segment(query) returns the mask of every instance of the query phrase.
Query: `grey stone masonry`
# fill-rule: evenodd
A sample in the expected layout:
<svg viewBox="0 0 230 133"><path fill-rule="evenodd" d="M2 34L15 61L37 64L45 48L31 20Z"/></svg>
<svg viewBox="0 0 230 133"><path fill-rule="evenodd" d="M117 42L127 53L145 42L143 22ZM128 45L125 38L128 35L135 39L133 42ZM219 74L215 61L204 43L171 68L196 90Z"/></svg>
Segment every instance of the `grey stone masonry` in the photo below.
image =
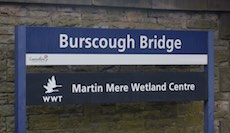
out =
<svg viewBox="0 0 230 133"><path fill-rule="evenodd" d="M214 32L215 68L214 75L215 73L215 133L230 133L230 0L0 0L0 133L13 133L15 128L14 125L14 102L15 98L14 67L15 26L19 25L38 26L59 26L70 27L93 28L141 29L156 30L187 30L210 31ZM27 124L26 129L28 133L129 133L204 133L203 110L203 101L184 101L181 102L124 103L108 104L63 105L65 106L27 106ZM203 66L63 66L33 67L29 66L26 71L31 72L96 72L145 72L186 71L186 72L203 70Z"/></svg>
<svg viewBox="0 0 230 133"><path fill-rule="evenodd" d="M230 1L228 0L178 0L0 0L0 2L5 2L10 3L8 2L19 3L32 3L39 4L37 3L44 4L54 4L75 5L80 5L97 6L118 7L140 8L155 9L161 9L166 10L164 9L171 10L184 10L211 11L230 11Z"/></svg>

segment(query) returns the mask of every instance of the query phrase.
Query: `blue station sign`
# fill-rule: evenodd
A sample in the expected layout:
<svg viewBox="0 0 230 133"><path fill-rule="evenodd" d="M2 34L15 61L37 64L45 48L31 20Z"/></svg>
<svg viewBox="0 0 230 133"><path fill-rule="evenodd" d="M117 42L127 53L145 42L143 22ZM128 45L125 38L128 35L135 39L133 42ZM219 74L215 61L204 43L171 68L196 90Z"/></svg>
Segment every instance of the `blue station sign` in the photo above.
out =
<svg viewBox="0 0 230 133"><path fill-rule="evenodd" d="M83 28L43 27L27 27L26 30L27 41L26 50L27 55L26 60L27 65L174 65L172 64L179 65L207 65L207 42L208 32L202 31L180 31L158 30L140 30L118 29Z"/></svg>
<svg viewBox="0 0 230 133"><path fill-rule="evenodd" d="M28 27L26 33L27 31L27 53L58 53L91 54L207 54L207 32L203 31L178 31L156 30L145 30L113 29L108 29L86 28L63 28L41 27Z"/></svg>
<svg viewBox="0 0 230 133"><path fill-rule="evenodd" d="M192 72L176 73L171 72L169 73L166 72L162 73L28 73L27 76L27 99L28 97L27 105L43 105L66 104L98 103L105 103L128 102L145 102L168 101L180 101L203 100L207 100L207 75L203 72Z"/></svg>

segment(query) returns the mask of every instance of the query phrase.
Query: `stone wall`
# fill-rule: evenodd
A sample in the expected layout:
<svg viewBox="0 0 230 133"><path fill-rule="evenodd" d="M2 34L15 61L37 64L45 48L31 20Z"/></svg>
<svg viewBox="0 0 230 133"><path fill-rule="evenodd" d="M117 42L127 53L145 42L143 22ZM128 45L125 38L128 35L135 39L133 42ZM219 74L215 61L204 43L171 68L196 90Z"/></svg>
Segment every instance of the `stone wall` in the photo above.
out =
<svg viewBox="0 0 230 133"><path fill-rule="evenodd" d="M90 4L68 4L39 4L31 3L26 1L18 3L12 0L12 3L0 2L0 103L0 133L10 133L14 132L14 29L16 25L56 26L79 27L108 28L150 29L173 30L206 30L215 32L215 133L230 133L230 81L230 41L229 12L212 11L171 10L158 10L152 9L153 4L151 0L151 8L140 7L136 4L125 3L122 5L132 5L127 8L116 6L111 7L108 3L104 5L94 6ZM109 132L120 133L203 133L203 102L157 102L155 103L132 103L100 104L69 105L61 106L31 106L27 107L27 133L105 133ZM36 67L28 68L28 71L34 71L38 72L43 71L59 71L84 72L88 71L97 72L113 72L160 71L200 71L202 67L184 66L177 67L171 66L167 67L159 66L83 66L68 66L66 67Z"/></svg>

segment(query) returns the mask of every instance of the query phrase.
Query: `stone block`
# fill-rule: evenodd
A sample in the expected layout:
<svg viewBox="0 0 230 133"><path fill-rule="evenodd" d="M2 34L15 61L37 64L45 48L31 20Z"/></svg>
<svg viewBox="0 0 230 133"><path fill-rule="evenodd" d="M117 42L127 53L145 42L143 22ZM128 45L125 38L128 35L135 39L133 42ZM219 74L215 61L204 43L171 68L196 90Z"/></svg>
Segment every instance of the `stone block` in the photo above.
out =
<svg viewBox="0 0 230 133"><path fill-rule="evenodd" d="M57 129L60 127L58 116L53 114L54 115L30 115L29 118L29 128L32 129L38 129L43 130L50 129L48 130Z"/></svg>
<svg viewBox="0 0 230 133"><path fill-rule="evenodd" d="M10 116L14 115L14 105L8 104L10 105L7 104L5 105L1 105L0 108L0 116Z"/></svg>
<svg viewBox="0 0 230 133"><path fill-rule="evenodd" d="M230 52L229 52L228 48L222 47L224 48L215 48L215 49L214 53L215 51L214 55L216 55L214 57L215 65L220 65L221 64L229 61Z"/></svg>
<svg viewBox="0 0 230 133"><path fill-rule="evenodd" d="M163 131L167 128L165 127L171 127L169 126L173 124L171 123L176 123L181 121L182 120L168 119L154 119L150 120L145 120L144 125L146 130L150 130L154 131L154 129L162 129L159 131ZM186 126L185 124L184 126Z"/></svg>
<svg viewBox="0 0 230 133"><path fill-rule="evenodd" d="M75 8L71 6L72 7L66 6L62 7L64 6L58 6L57 8L57 12L58 10L61 14L62 12L73 13L75 9Z"/></svg>
<svg viewBox="0 0 230 133"><path fill-rule="evenodd" d="M5 73L7 69L7 64L6 66L7 61L2 59L0 59L0 67L1 65L0 70L0 71L2 75L4 71ZM3 55L4 57L4 54ZM0 56L0 58L1 58L1 57Z"/></svg>
<svg viewBox="0 0 230 133"><path fill-rule="evenodd" d="M76 128L74 133L90 133L91 131L92 130L88 127L85 127L83 124L83 126L78 128L77 130Z"/></svg>
<svg viewBox="0 0 230 133"><path fill-rule="evenodd" d="M220 93L215 93L215 100L226 100L224 101L230 100L230 93L222 92L218 92Z"/></svg>
<svg viewBox="0 0 230 133"><path fill-rule="evenodd" d="M214 132L216 133L220 133L219 130L220 124L219 120L216 120L215 118L214 123Z"/></svg>
<svg viewBox="0 0 230 133"><path fill-rule="evenodd" d="M15 54L14 49L14 45L7 45L7 54L6 52L7 56L7 59L12 59L10 61L11 62L14 62L15 55L13 54ZM15 63L13 63L13 64L14 64ZM11 65L11 67L12 67L12 66ZM9 61L9 60L8 60L8 61Z"/></svg>
<svg viewBox="0 0 230 133"><path fill-rule="evenodd" d="M144 121L140 120L137 120L134 119L130 120L122 120L117 122L117 129L122 132L128 132L132 133L135 132L133 133L142 132L144 130L145 126L145 125Z"/></svg>
<svg viewBox="0 0 230 133"><path fill-rule="evenodd" d="M224 120L220 122L220 133L229 133L230 131L230 120Z"/></svg>
<svg viewBox="0 0 230 133"><path fill-rule="evenodd" d="M204 20L198 19L200 20L191 20L187 21L187 28L192 29L215 29L217 27L217 23L213 21L208 20Z"/></svg>
<svg viewBox="0 0 230 133"><path fill-rule="evenodd" d="M25 16L27 17L19 17L17 20L17 24L22 25L37 25L35 26L41 25L39 26L43 25L46 25L51 24L52 21L51 20L49 17L42 17L38 19L35 17L31 17Z"/></svg>
<svg viewBox="0 0 230 133"><path fill-rule="evenodd" d="M15 25L19 22L17 22L17 18L12 16L0 16L0 24L3 25Z"/></svg>
<svg viewBox="0 0 230 133"><path fill-rule="evenodd" d="M206 10L207 8L207 2L204 0L203 1L197 0L188 1L178 0L152 0L152 9L164 9L181 10Z"/></svg>
<svg viewBox="0 0 230 133"><path fill-rule="evenodd" d="M141 114L144 119L146 120L150 119L148 120L155 119L159 119L161 117L160 113L161 115L161 111L159 109L155 109L150 111L146 111L140 112L143 114Z"/></svg>
<svg viewBox="0 0 230 133"><path fill-rule="evenodd" d="M145 11L139 10L135 11L131 10L127 11L125 11L124 14L126 19L125 20L125 21L134 22L145 22L145 18L147 17L147 13Z"/></svg>
<svg viewBox="0 0 230 133"><path fill-rule="evenodd" d="M14 74L14 67L10 66L8 66L6 80L9 82L13 82L15 77ZM10 88L12 89L8 88L13 91L14 89L15 88Z"/></svg>
<svg viewBox="0 0 230 133"><path fill-rule="evenodd" d="M83 106L84 110L83 110L85 115L91 116L96 115L100 115L101 113L102 108L101 105L95 104L91 105L85 105Z"/></svg>
<svg viewBox="0 0 230 133"><path fill-rule="evenodd" d="M175 127L169 127L167 130L166 128L167 132L174 133L179 133L180 131L180 129Z"/></svg>
<svg viewBox="0 0 230 133"><path fill-rule="evenodd" d="M128 104L124 103L119 104L115 105L117 106L117 111L120 112L129 113L138 112L143 110L144 104L138 103L126 103Z"/></svg>
<svg viewBox="0 0 230 133"><path fill-rule="evenodd" d="M42 11L28 11L27 14L28 12L28 16L39 18L40 17L48 17L51 13L52 12Z"/></svg>
<svg viewBox="0 0 230 133"><path fill-rule="evenodd" d="M126 1L122 0L112 0L114 1L108 0L93 0L93 5L100 6L105 6L120 7L125 7L140 8L151 8L152 2L151 0L124 0Z"/></svg>
<svg viewBox="0 0 230 133"><path fill-rule="evenodd" d="M84 118L76 115L71 115L67 114L69 115L65 115L60 118L60 125L61 129L66 129L75 127L76 128L80 127L80 125L83 120L82 119Z"/></svg>
<svg viewBox="0 0 230 133"><path fill-rule="evenodd" d="M208 0L208 10L223 11L230 11L230 7L229 9L230 5L230 1L228 0Z"/></svg>
<svg viewBox="0 0 230 133"><path fill-rule="evenodd" d="M224 46L225 47L229 47L230 45L230 41L228 40L218 40L218 42L215 42L215 45ZM218 36L218 38L219 38L219 37Z"/></svg>
<svg viewBox="0 0 230 133"><path fill-rule="evenodd" d="M219 27L219 35L221 39L230 39L230 22L229 24L230 20L230 14L222 14L220 18Z"/></svg>
<svg viewBox="0 0 230 133"><path fill-rule="evenodd" d="M84 24L84 21L94 21L103 22L107 22L108 20L107 16L108 17L106 10L102 9L95 10L92 8L84 8L82 9L81 10L81 19Z"/></svg>
<svg viewBox="0 0 230 133"><path fill-rule="evenodd" d="M51 130L46 131L48 130L41 130L43 131L39 130L32 130L26 129L26 133L49 133L53 131ZM57 133L57 132L56 131L56 133Z"/></svg>
<svg viewBox="0 0 230 133"><path fill-rule="evenodd" d="M14 27L12 26L1 26L0 29L0 35L13 35L14 33Z"/></svg>
<svg viewBox="0 0 230 133"><path fill-rule="evenodd" d="M7 132L14 132L14 117L12 116L8 117L6 117L6 122Z"/></svg>
<svg viewBox="0 0 230 133"><path fill-rule="evenodd" d="M92 125L91 128L92 126L91 131L94 132L103 133L104 132L108 132L108 131L112 133L116 133L117 130L118 132L118 127L117 129L118 124L115 122L105 122L99 123L96 122L91 124Z"/></svg>
<svg viewBox="0 0 230 133"><path fill-rule="evenodd" d="M107 19L109 22L120 21L124 21L126 19L125 16L125 9L122 9L122 8L118 10L115 8L111 8L110 10L106 10L106 15Z"/></svg>
<svg viewBox="0 0 230 133"><path fill-rule="evenodd" d="M21 6L20 10L17 11L15 15L16 16L20 17L24 17L28 15L28 10L22 7Z"/></svg>
<svg viewBox="0 0 230 133"><path fill-rule="evenodd" d="M145 133L165 133L165 130L161 128L152 128L148 129L145 129Z"/></svg>
<svg viewBox="0 0 230 133"><path fill-rule="evenodd" d="M214 112L214 115L216 119L221 119L228 118L229 114L229 111L221 111L217 112Z"/></svg>
<svg viewBox="0 0 230 133"><path fill-rule="evenodd" d="M180 17L175 19L173 18L162 17L161 19L161 17L157 19L157 22L158 24L163 26L167 29L181 29L179 30L184 29L186 29L186 21L188 21L184 19L180 19Z"/></svg>
<svg viewBox="0 0 230 133"><path fill-rule="evenodd" d="M6 78L7 76L6 76L7 74L6 71L1 71L1 74L0 74L0 82L3 82L6 81ZM1 90L1 89L0 89ZM1 91L0 92L1 92Z"/></svg>
<svg viewBox="0 0 230 133"><path fill-rule="evenodd" d="M1 113L0 116L0 131L1 133L5 133L6 131L6 121L5 117L1 117Z"/></svg>
<svg viewBox="0 0 230 133"><path fill-rule="evenodd" d="M226 68L222 68L220 71L220 87L221 91L225 91L230 92L230 68L228 67Z"/></svg>
<svg viewBox="0 0 230 133"><path fill-rule="evenodd" d="M56 12L57 10L57 6L49 5L51 4L46 4L46 6L45 6L41 4L40 5L38 4L31 4L30 6L26 6L26 7L25 9L22 5L21 9L25 10L26 12L31 11L46 11L49 12L47 11L52 12Z"/></svg>
<svg viewBox="0 0 230 133"><path fill-rule="evenodd" d="M214 78L214 91L218 93L219 91L220 93L220 83L219 78L218 76L215 80ZM216 71L215 72L216 74Z"/></svg>
<svg viewBox="0 0 230 133"><path fill-rule="evenodd" d="M0 43L5 44L13 44L14 42L14 36L12 35L1 35ZM1 18L1 17L0 16L0 18Z"/></svg>
<svg viewBox="0 0 230 133"><path fill-rule="evenodd" d="M111 105L106 105L102 106L102 114L107 115L111 115L116 114L116 105L114 104L109 104Z"/></svg>
<svg viewBox="0 0 230 133"><path fill-rule="evenodd" d="M99 115L92 115L88 118L90 123L105 123L109 122L107 123L114 122L115 123L122 119L122 116L116 114L111 116L112 115L103 115L97 114ZM87 121L87 116L86 119ZM85 122L87 122L86 120Z"/></svg>
<svg viewBox="0 0 230 133"><path fill-rule="evenodd" d="M14 83L10 82L3 82L5 83L1 83L0 93L9 93L14 92Z"/></svg>
<svg viewBox="0 0 230 133"><path fill-rule="evenodd" d="M27 114L31 115L46 114L68 114L72 113L77 114L82 113L82 105L67 105L63 106L65 105L61 106L45 106L39 105L41 106L35 105L37 106L28 106L27 109Z"/></svg>
<svg viewBox="0 0 230 133"><path fill-rule="evenodd" d="M72 113L79 114L77 115L83 114L83 105L79 104L75 104L77 105L66 105L61 107L63 111L63 113L69 114Z"/></svg>
<svg viewBox="0 0 230 133"><path fill-rule="evenodd" d="M228 112L229 110L230 105L229 107L229 101L228 100L226 101L215 101L215 111L218 112Z"/></svg>
<svg viewBox="0 0 230 133"><path fill-rule="evenodd" d="M0 93L0 105L7 104L8 100L8 95L4 93Z"/></svg>
<svg viewBox="0 0 230 133"><path fill-rule="evenodd" d="M52 21L52 25L59 26L79 26L81 21L80 18L71 16L65 16L55 15L51 17Z"/></svg>
<svg viewBox="0 0 230 133"><path fill-rule="evenodd" d="M169 11L157 12L153 10L149 10L148 13L148 17L159 18L164 18L173 19L177 19L186 20L191 19L191 15L187 12L180 11L176 12Z"/></svg>
<svg viewBox="0 0 230 133"><path fill-rule="evenodd" d="M15 94L14 96L14 93L9 93L8 92L7 97L8 104L14 104L15 99L14 98Z"/></svg>
<svg viewBox="0 0 230 133"><path fill-rule="evenodd" d="M196 128L190 127L186 127L188 128L183 128L179 131L182 133L196 133L200 131Z"/></svg>
<svg viewBox="0 0 230 133"><path fill-rule="evenodd" d="M0 14L13 15L14 15L18 12L19 8L19 5L12 5L14 6L10 5L1 5L0 8Z"/></svg>

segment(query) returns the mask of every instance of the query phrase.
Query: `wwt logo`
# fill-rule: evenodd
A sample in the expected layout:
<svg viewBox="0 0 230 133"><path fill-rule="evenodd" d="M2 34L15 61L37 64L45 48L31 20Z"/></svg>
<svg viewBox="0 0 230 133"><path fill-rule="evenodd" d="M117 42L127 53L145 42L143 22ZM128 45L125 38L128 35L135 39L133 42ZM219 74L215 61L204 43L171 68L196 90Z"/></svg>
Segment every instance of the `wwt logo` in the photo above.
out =
<svg viewBox="0 0 230 133"><path fill-rule="evenodd" d="M62 85L57 85L56 80L54 75L49 79L48 80L48 81L46 85L43 85L43 87L46 91L45 90L45 94L51 94L55 92L59 92L59 89L56 89L62 87ZM43 102L62 102L63 96L61 95L45 95L47 96L42 96L43 100Z"/></svg>
<svg viewBox="0 0 230 133"><path fill-rule="evenodd" d="M59 92L59 90L54 88L62 87L62 85L57 85L56 82L55 76L52 76L50 80L49 78L48 81L47 85L43 85L43 86L46 90L45 93L47 94L48 93Z"/></svg>

